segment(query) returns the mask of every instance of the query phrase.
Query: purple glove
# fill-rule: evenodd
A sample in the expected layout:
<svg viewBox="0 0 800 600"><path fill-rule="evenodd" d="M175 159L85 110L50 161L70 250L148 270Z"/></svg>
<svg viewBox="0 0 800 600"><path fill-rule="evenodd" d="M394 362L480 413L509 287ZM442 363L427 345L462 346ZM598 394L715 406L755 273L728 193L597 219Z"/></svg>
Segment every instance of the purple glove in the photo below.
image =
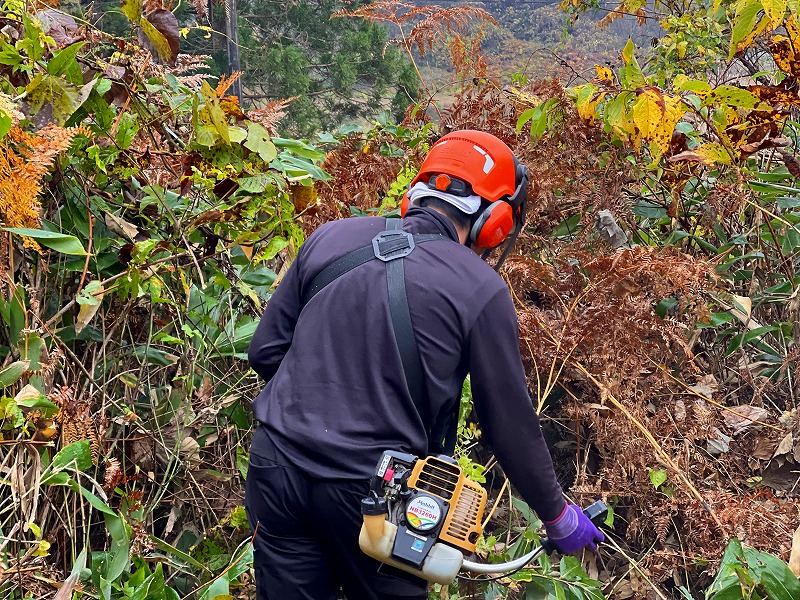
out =
<svg viewBox="0 0 800 600"><path fill-rule="evenodd" d="M605 540L605 536L591 521L577 505L567 504L561 515L553 521L544 522L545 530L550 541L561 554L574 554L584 548L589 548L592 552L597 552L597 545Z"/></svg>

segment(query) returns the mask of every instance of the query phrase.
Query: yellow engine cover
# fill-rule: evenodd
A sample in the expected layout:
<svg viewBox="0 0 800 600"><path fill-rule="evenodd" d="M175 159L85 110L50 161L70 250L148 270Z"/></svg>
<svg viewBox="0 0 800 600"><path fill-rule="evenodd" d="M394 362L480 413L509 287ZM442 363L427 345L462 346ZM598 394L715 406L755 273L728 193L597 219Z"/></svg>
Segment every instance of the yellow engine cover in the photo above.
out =
<svg viewBox="0 0 800 600"><path fill-rule="evenodd" d="M434 495L449 502L449 509L439 536L440 540L458 548L467 554L473 553L482 531L481 522L486 502L486 491L478 484L466 478L459 465L431 456L416 461L408 482L409 487Z"/></svg>

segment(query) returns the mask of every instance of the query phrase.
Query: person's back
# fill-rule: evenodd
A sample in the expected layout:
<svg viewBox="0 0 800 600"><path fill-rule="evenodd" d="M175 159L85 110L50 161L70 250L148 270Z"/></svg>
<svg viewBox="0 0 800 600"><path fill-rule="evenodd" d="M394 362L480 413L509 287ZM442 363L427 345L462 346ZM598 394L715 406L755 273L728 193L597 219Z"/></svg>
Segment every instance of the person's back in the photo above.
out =
<svg viewBox="0 0 800 600"><path fill-rule="evenodd" d="M288 461L308 473L317 473L324 464L327 478L368 479L380 454L387 448L424 456L428 448L427 432L408 390L390 316L385 263L373 259L335 280L308 302L292 334L291 345L273 378L254 402L255 415ZM468 367L464 351L470 329L481 311L497 293L509 293L502 279L480 257L458 242L452 224L440 214L428 209L412 209L404 221L404 229L412 234L441 233L446 239L418 245L403 261L409 309L423 369L428 416L432 417L454 411ZM297 270L276 292L282 305L288 298L301 303L305 291L322 268L347 252L369 244L371 239L387 226L384 218L369 217L333 222L311 235L296 260ZM263 340L257 332L250 350L251 363L257 372L278 339Z"/></svg>

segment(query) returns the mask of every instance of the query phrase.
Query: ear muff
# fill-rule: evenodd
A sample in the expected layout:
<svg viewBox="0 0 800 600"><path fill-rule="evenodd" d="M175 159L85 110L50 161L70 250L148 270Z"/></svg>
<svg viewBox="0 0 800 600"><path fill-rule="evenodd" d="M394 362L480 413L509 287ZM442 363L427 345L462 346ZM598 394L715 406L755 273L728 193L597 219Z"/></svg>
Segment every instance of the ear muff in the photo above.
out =
<svg viewBox="0 0 800 600"><path fill-rule="evenodd" d="M401 201L400 208L400 212L401 218L404 218L409 208L410 201L407 193L405 193Z"/></svg>
<svg viewBox="0 0 800 600"><path fill-rule="evenodd" d="M514 209L505 201L496 201L484 209L474 222L470 232L470 241L483 248L495 248L505 240L514 227Z"/></svg>

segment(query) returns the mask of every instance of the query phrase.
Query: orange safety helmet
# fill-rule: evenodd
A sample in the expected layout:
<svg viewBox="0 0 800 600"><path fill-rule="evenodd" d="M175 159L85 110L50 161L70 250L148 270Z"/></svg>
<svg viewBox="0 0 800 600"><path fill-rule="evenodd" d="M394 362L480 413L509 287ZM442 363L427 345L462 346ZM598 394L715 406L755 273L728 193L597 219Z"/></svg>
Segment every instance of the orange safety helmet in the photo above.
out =
<svg viewBox="0 0 800 600"><path fill-rule="evenodd" d="M518 222L521 228L524 217L528 172L526 167L518 162L510 149L502 140L486 132L474 130L461 130L447 134L434 144L423 162L417 175L411 183L410 188L420 181L433 188L462 196L476 194L490 204L474 214L468 240L484 248L496 248L507 238ZM410 203L406 194L401 205L401 216L405 216ZM470 185L464 187L463 181Z"/></svg>

